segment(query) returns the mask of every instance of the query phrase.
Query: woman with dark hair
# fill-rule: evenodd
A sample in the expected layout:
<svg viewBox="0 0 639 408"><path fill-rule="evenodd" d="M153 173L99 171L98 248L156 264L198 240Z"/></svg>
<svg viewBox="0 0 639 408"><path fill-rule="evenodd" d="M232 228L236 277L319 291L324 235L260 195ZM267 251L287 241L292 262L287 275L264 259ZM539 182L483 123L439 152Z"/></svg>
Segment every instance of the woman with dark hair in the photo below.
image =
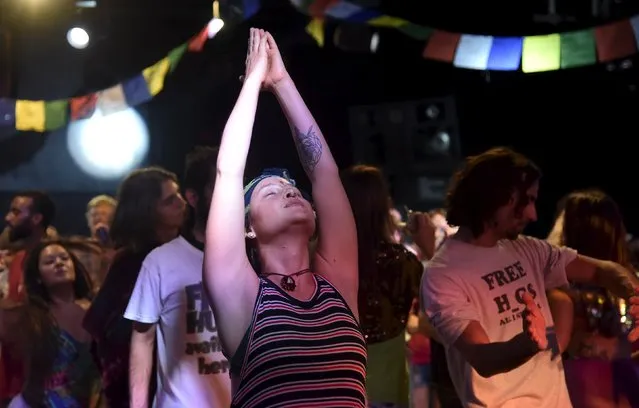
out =
<svg viewBox="0 0 639 408"><path fill-rule="evenodd" d="M100 360L105 393L109 406L118 407L129 406L129 377L128 372L132 323L123 317L144 259L152 249L177 237L184 220L185 202L181 195L175 174L158 167L150 167L133 171L120 185L118 196L118 202L110 230L111 239L117 251L101 288L84 320L84 326L97 341L97 353ZM149 394L150 398L155 395L154 384L156 377L152 374Z"/></svg>
<svg viewBox="0 0 639 408"><path fill-rule="evenodd" d="M217 174L207 227L203 277L205 287L212 305L223 350L229 359L233 394L232 407L308 406L365 407L366 344L358 322L358 291L357 236L352 212L339 177L338 168L316 123L286 70L273 37L262 30L251 29L244 81L239 97L223 132L217 164ZM266 171L242 189L244 172L259 95L262 88L272 89L290 122L301 162L312 184L312 196L317 214L317 225L313 208L285 171ZM245 237L253 240L257 253L253 266L246 253ZM318 241L314 256L310 255L309 244L317 226Z"/></svg>
<svg viewBox="0 0 639 408"><path fill-rule="evenodd" d="M631 350L626 335L630 329L631 320L625 314L627 307L626 302L598 286L572 283L568 293L572 301L562 301L562 294L556 293L549 297L560 345L567 345L565 367L567 383L573 405L577 408L584 407L614 407L639 406L636 391L639 387L639 383L630 359ZM597 189L589 189L571 193L560 201L560 210L549 239L558 245L571 247L586 256L616 262L631 269L626 238L626 230L619 207L609 195Z"/></svg>
<svg viewBox="0 0 639 408"><path fill-rule="evenodd" d="M342 172L341 179L350 202L357 228L358 247L359 283L358 307L360 314L360 323L367 342L368 356L366 385L369 407L409 407L409 380L406 365L406 350L405 333L408 316L413 302L418 296L423 266L416 256L400 244L394 242L393 233L396 228L392 217L390 194L380 169L371 166L357 165ZM430 257L434 248L434 234L431 235L431 242Z"/></svg>
<svg viewBox="0 0 639 408"><path fill-rule="evenodd" d="M21 394L11 402L10 408L31 407L74 408L101 406L99 372L90 351L91 337L80 325L92 295L91 281L84 267L61 241L46 241L38 244L32 249L25 263L24 282L27 299L23 305L11 305L1 310L0 341L16 345L12 350L19 350L26 365L26 380Z"/></svg>

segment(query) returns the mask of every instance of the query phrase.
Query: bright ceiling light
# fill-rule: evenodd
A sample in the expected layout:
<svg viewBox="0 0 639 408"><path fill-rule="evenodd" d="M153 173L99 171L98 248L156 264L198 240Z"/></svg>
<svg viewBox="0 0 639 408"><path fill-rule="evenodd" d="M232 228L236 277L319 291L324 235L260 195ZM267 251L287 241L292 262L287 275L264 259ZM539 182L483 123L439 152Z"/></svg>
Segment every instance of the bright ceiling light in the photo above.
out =
<svg viewBox="0 0 639 408"><path fill-rule="evenodd" d="M224 21L220 18L215 18L211 19L208 25L208 35L209 39L213 38L223 27L224 25Z"/></svg>
<svg viewBox="0 0 639 408"><path fill-rule="evenodd" d="M74 48L79 49L84 49L88 46L90 39L88 32L84 29L79 27L72 27L67 33L67 40L70 45Z"/></svg>

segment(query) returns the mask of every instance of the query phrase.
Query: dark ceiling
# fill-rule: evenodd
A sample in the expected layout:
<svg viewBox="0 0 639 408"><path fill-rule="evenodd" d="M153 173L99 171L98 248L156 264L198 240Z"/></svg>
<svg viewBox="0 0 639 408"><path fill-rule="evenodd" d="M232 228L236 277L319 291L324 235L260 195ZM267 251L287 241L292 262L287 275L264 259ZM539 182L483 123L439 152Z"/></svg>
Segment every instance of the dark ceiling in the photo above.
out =
<svg viewBox="0 0 639 408"><path fill-rule="evenodd" d="M14 79L12 89L3 92L15 97L34 99L66 97L109 86L137 72L165 55L167 51L183 42L205 25L211 15L211 0L97 0L98 8L76 12L73 0L0 0L0 20L12 33L11 49L0 53L0 65L11 64ZM482 1L458 0L435 1L415 0L359 0L360 4L373 6L390 15L402 17L414 22L458 32L498 34L532 34L582 27L639 13L639 2L628 0L593 0L600 5L599 17L592 17L592 2L587 0L556 0L558 13L567 20L557 26L539 22L535 15L547 14L548 6L547 0L520 1L504 0ZM293 10L288 0L263 0L261 13L245 24L260 24L286 34L279 36L291 43L308 42L303 30L306 18ZM75 51L66 42L65 33L72 24L83 24L91 31L93 43L89 50ZM244 0L221 0L221 9L227 21L238 21ZM216 53L234 50L235 36L227 31L216 41L229 43L229 48L216 46Z"/></svg>

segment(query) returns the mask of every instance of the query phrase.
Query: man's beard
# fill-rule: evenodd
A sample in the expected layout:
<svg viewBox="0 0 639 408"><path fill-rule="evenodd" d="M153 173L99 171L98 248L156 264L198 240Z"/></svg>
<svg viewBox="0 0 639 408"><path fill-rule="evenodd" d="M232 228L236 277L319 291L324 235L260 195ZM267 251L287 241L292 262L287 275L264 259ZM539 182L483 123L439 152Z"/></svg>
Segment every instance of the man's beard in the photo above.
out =
<svg viewBox="0 0 639 408"><path fill-rule="evenodd" d="M23 240L31 236L33 231L31 227L25 223L20 224L9 228L9 233L8 237L10 243L14 243L17 241Z"/></svg>
<svg viewBox="0 0 639 408"><path fill-rule="evenodd" d="M527 225L526 224L521 227L522 228L517 228L506 232L506 239L512 240L516 240L522 234L524 230Z"/></svg>

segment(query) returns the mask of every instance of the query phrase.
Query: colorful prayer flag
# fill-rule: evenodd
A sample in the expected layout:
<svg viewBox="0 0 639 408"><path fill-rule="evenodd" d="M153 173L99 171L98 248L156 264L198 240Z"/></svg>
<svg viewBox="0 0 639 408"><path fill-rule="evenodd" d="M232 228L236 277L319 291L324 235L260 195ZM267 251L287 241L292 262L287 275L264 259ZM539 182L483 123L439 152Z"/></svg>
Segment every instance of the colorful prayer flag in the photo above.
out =
<svg viewBox="0 0 639 408"><path fill-rule="evenodd" d="M314 0L310 5L308 9L310 15L314 18L323 18L325 15L325 11L334 4L335 4L340 0Z"/></svg>
<svg viewBox="0 0 639 408"><path fill-rule="evenodd" d="M411 23L398 27L398 30L402 32L406 35L414 39L424 41L430 37L435 30L432 28Z"/></svg>
<svg viewBox="0 0 639 408"><path fill-rule="evenodd" d="M523 39L520 37L494 37L493 40L490 54L488 59L487 68L491 70L514 71L519 69L522 55L522 49Z"/></svg>
<svg viewBox="0 0 639 408"><path fill-rule="evenodd" d="M358 13L362 10L362 7L347 1L339 1L328 7L325 11L325 15L337 19L348 19L349 17Z"/></svg>
<svg viewBox="0 0 639 408"><path fill-rule="evenodd" d="M482 70L486 70L491 50L493 39L491 36L487 36L467 35L462 35L457 48L454 60L454 66L464 68Z"/></svg>
<svg viewBox="0 0 639 408"><path fill-rule="evenodd" d="M633 29L629 20L623 20L595 28L595 34L598 58L600 62L608 62L627 57L635 53L637 49L637 45Z"/></svg>
<svg viewBox="0 0 639 408"><path fill-rule="evenodd" d="M61 128L67 124L68 119L68 115L67 111L69 107L69 100L58 100L56 101L49 101L45 103L45 129L49 131L54 130Z"/></svg>
<svg viewBox="0 0 639 408"><path fill-rule="evenodd" d="M439 30L435 30L431 36L424 50L423 57L426 58L446 62L452 62L454 59L457 46L460 40L461 35L457 33L453 33Z"/></svg>
<svg viewBox="0 0 639 408"><path fill-rule="evenodd" d="M188 41L188 50L192 52L201 52L205 44L208 39L208 25Z"/></svg>
<svg viewBox="0 0 639 408"><path fill-rule="evenodd" d="M243 0L242 3L242 9L244 18L247 19L251 17L256 14L259 10L260 6L260 1L258 0Z"/></svg>
<svg viewBox="0 0 639 408"><path fill-rule="evenodd" d="M16 129L22 131L36 131L41 132L45 130L45 105L44 101L16 100Z"/></svg>
<svg viewBox="0 0 639 408"><path fill-rule="evenodd" d="M101 112L105 115L115 113L124 110L128 108L124 91L122 86L123 85L119 84L117 85L102 91L98 93L98 106Z"/></svg>
<svg viewBox="0 0 639 408"><path fill-rule="evenodd" d="M93 93L88 95L72 98L70 102L71 118L72 121L84 119L91 117L94 113L97 105L97 94Z"/></svg>
<svg viewBox="0 0 639 408"><path fill-rule="evenodd" d="M169 69L170 65L169 59L165 57L165 58L159 61L153 65L143 70L143 75L147 84L149 92L152 96L156 96L163 89L164 85L164 81Z"/></svg>
<svg viewBox="0 0 639 408"><path fill-rule="evenodd" d="M314 0L290 0L291 3L294 7L303 12L306 13L308 12L310 7Z"/></svg>
<svg viewBox="0 0 639 408"><path fill-rule="evenodd" d="M325 42L324 29L324 20L319 18L313 18L306 28L306 32L313 37L313 38L317 43L319 47L323 47Z"/></svg>
<svg viewBox="0 0 639 408"><path fill-rule="evenodd" d="M4 98L0 98L0 126L15 126L15 120L16 104L15 100Z"/></svg>
<svg viewBox="0 0 639 408"><path fill-rule="evenodd" d="M149 91L148 86L144 77L142 73L123 82L122 86L126 101L129 106L136 106L144 103L152 99L152 97Z"/></svg>
<svg viewBox="0 0 639 408"><path fill-rule="evenodd" d="M561 69L573 68L596 63L596 52L594 35L591 29L575 31L560 34L561 42Z"/></svg>
<svg viewBox="0 0 639 408"><path fill-rule="evenodd" d="M170 67L169 71L172 72L174 71L181 59L186 51L188 47L188 43L184 43L170 51L168 55L168 58L170 62Z"/></svg>
<svg viewBox="0 0 639 408"><path fill-rule="evenodd" d="M364 9L352 15L345 20L353 23L367 23L371 20L373 20L382 16L380 12L370 9Z"/></svg>
<svg viewBox="0 0 639 408"><path fill-rule="evenodd" d="M630 22L633 29L636 42L637 46L638 49L639 47L639 15L630 19Z"/></svg>
<svg viewBox="0 0 639 408"><path fill-rule="evenodd" d="M560 38L559 34L551 34L549 35L533 36L525 37L523 44L522 67L523 72L529 73L556 70L560 68Z"/></svg>
<svg viewBox="0 0 639 408"><path fill-rule="evenodd" d="M404 25L408 24L408 21L403 19L385 15L380 16L369 20L367 23L372 26L383 27L398 28Z"/></svg>

